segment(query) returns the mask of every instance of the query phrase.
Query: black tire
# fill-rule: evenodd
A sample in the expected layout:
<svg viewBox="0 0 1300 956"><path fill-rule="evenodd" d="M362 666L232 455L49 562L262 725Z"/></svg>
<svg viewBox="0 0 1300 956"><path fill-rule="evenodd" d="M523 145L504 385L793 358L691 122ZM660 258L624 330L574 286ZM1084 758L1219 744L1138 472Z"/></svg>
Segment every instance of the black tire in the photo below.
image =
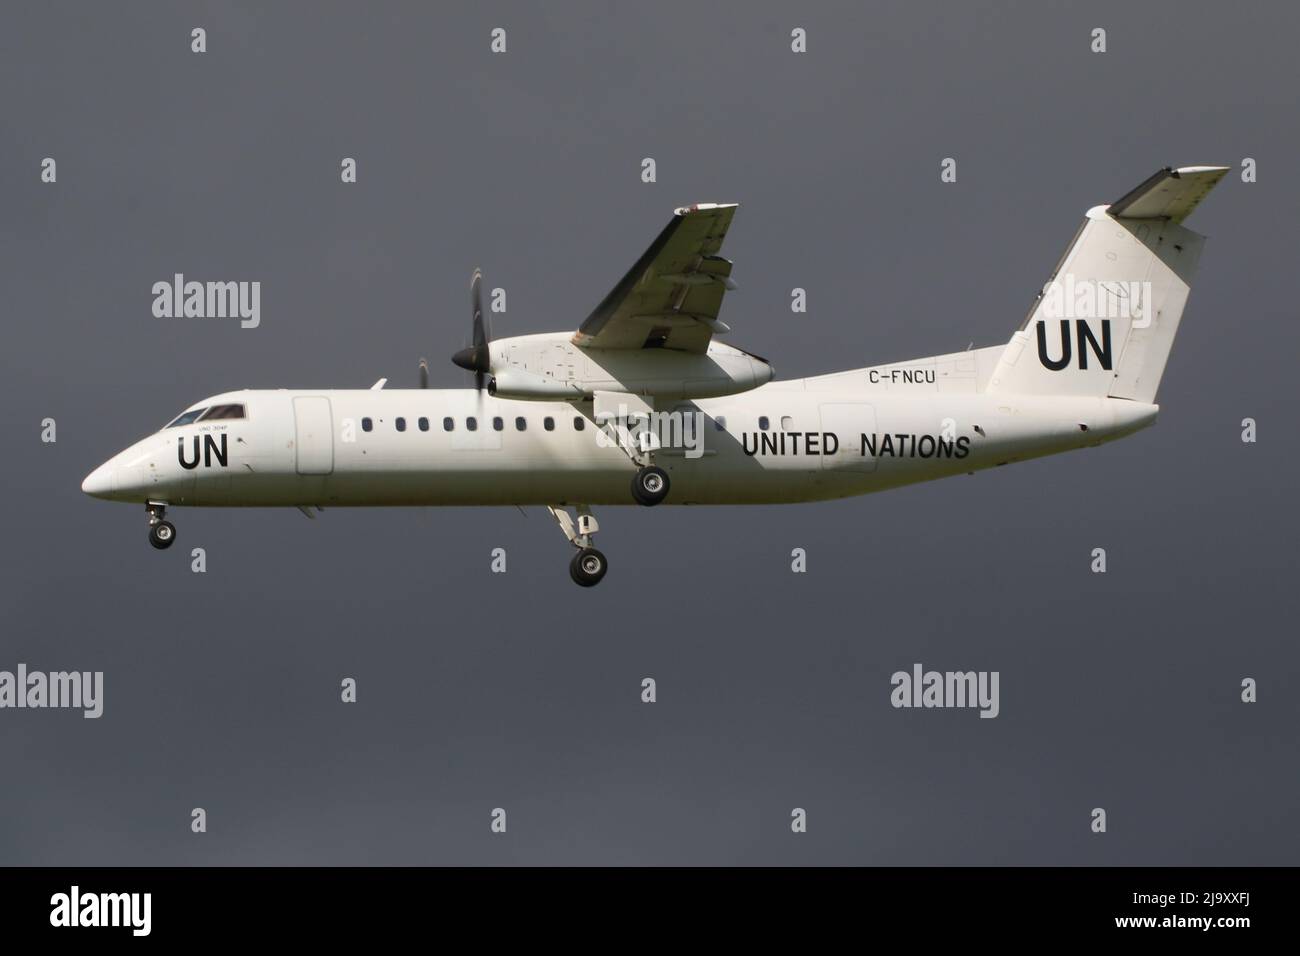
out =
<svg viewBox="0 0 1300 956"><path fill-rule="evenodd" d="M174 525L165 520L152 525L149 530L149 542L155 549L167 549L175 542L176 531Z"/></svg>
<svg viewBox="0 0 1300 956"><path fill-rule="evenodd" d="M670 485L668 474L661 468L654 466L649 466L638 470L632 481L632 494L637 503L648 507L656 505L664 501L668 494Z"/></svg>
<svg viewBox="0 0 1300 956"><path fill-rule="evenodd" d="M570 565L570 574L574 582L583 587L591 587L599 583L605 575L608 567L607 561L602 552L593 548L584 548L575 555Z"/></svg>

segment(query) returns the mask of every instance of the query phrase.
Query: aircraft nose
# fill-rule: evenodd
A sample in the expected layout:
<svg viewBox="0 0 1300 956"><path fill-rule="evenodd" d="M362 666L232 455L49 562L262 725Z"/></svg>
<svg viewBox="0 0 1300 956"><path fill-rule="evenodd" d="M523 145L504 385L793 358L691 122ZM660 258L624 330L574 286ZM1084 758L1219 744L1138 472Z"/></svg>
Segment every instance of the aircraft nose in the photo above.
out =
<svg viewBox="0 0 1300 956"><path fill-rule="evenodd" d="M83 480L81 488L84 493L96 497L105 497L113 491L113 470L107 463L95 469Z"/></svg>

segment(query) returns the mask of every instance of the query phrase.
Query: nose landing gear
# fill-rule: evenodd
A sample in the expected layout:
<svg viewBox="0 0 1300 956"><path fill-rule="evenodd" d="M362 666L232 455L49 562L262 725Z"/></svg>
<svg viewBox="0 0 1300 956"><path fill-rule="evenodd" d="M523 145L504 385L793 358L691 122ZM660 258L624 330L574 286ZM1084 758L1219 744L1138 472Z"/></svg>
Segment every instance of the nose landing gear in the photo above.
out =
<svg viewBox="0 0 1300 956"><path fill-rule="evenodd" d="M598 583L603 577L607 569L607 562L602 552L593 548L582 548L573 558L570 565L570 574L574 582L583 587L591 587Z"/></svg>
<svg viewBox="0 0 1300 956"><path fill-rule="evenodd" d="M165 504L152 502L146 504L150 526L148 535L150 544L157 549L167 549L175 542L176 530L172 523L164 519L165 511Z"/></svg>
<svg viewBox="0 0 1300 956"><path fill-rule="evenodd" d="M607 561L602 552L592 547L592 537L600 529L596 519L587 506L580 504L577 508L577 526L567 510L561 507L548 506L548 510L559 524L562 531L578 551L570 562L570 574L573 581L581 587L591 587L599 583L604 577L608 567Z"/></svg>

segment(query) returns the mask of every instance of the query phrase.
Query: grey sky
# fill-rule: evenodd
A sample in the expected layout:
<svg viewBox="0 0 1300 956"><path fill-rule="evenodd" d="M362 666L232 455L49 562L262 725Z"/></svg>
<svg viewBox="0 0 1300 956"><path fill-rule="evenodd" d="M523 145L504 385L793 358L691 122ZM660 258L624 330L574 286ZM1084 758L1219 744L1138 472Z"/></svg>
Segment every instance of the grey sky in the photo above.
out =
<svg viewBox="0 0 1300 956"><path fill-rule="evenodd" d="M999 4L992 8L902 3L546 4L6 4L0 34L0 244L6 311L0 382L5 401L0 668L104 670L104 714L0 710L0 864L657 864L1296 863L1297 596L1294 584L1295 245L1299 10L1283 4ZM78 483L94 466L202 396L237 387L412 385L422 355L440 387L466 384L448 357L469 338L468 277L476 265L510 296L496 335L574 328L683 202L741 201L726 247L740 290L723 307L732 343L770 358L783 378L1005 342L1089 207L1115 199L1164 164L1226 163L1235 169L1188 224L1211 237L1160 394L1160 424L1115 445L862 499L780 508L606 509L600 513L610 576L590 593L569 583L565 540L539 509L332 511L310 524L297 511L174 511L180 546L155 553L140 509L85 498ZM889 674L919 661L931 668L1000 670L1001 715L891 709ZM152 318L150 286L173 275L262 282L262 324ZM508 548L509 573L489 574L491 548ZM359 183L338 182L342 157L358 158ZM489 833L491 808L508 809L509 834ZM1109 573L1088 573L1091 548L1107 548ZM790 834L790 808L808 809L808 834ZM1238 702L1245 676L1259 679L1259 704ZM338 702L342 677L358 679L358 704ZM493 26L508 30L508 54L488 53ZM808 549L809 573L790 574L791 548ZM1089 810L1108 810L1109 833L1089 833ZM189 572L189 548L207 549L208 573ZM789 52L792 27L808 29L808 54ZM1089 53L1089 31L1106 27L1109 52ZM209 53L190 53L192 27L207 28ZM208 811L209 833L190 833L191 807ZM794 286L808 289L808 314L789 312ZM940 184L939 162L957 158L958 183ZM57 158L58 183L38 181L44 156ZM1245 416L1259 420L1258 444L1238 439ZM659 682L654 706L638 699L643 676ZM57 444L40 443L42 418L58 420ZM657 159L658 183L639 182L644 156ZM1242 158L1258 160L1259 182L1240 182Z"/></svg>

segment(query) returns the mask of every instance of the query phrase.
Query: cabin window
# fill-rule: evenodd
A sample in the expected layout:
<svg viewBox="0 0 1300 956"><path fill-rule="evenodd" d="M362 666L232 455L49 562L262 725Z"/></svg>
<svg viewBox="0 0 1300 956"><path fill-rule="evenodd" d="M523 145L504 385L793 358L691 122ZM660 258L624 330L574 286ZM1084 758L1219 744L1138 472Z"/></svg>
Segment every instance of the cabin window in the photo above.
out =
<svg viewBox="0 0 1300 956"><path fill-rule="evenodd" d="M781 416L781 427L783 431L792 431L794 427L792 416Z"/></svg>
<svg viewBox="0 0 1300 956"><path fill-rule="evenodd" d="M499 417L493 417L493 426L494 430L499 432L504 429L504 423L503 418Z"/></svg>
<svg viewBox="0 0 1300 956"><path fill-rule="evenodd" d="M406 421L404 417L399 417L395 419L395 427L398 432L404 432L406 429Z"/></svg>
<svg viewBox="0 0 1300 956"><path fill-rule="evenodd" d="M200 418L201 421L245 419L245 406L241 404L224 404L210 407Z"/></svg>
<svg viewBox="0 0 1300 956"><path fill-rule="evenodd" d="M429 421L427 417L420 417L418 420L418 427L420 431L425 432L429 431Z"/></svg>
<svg viewBox="0 0 1300 956"><path fill-rule="evenodd" d="M451 432L454 428L454 419L451 417L445 417L443 420L443 425L444 431Z"/></svg>
<svg viewBox="0 0 1300 956"><path fill-rule="evenodd" d="M573 421L573 424L575 431L582 431L585 427L585 419L581 416L576 416Z"/></svg>
<svg viewBox="0 0 1300 956"><path fill-rule="evenodd" d="M524 417L517 417L515 420L516 429L519 431L523 431L526 430L527 425L526 421Z"/></svg>
<svg viewBox="0 0 1300 956"><path fill-rule="evenodd" d="M544 418L543 424L546 431L553 431L555 426L554 418L549 416Z"/></svg>
<svg viewBox="0 0 1300 956"><path fill-rule="evenodd" d="M765 431L769 429L769 420L767 416L760 416L758 420L759 429Z"/></svg>
<svg viewBox="0 0 1300 956"><path fill-rule="evenodd" d="M717 431L726 431L726 420L725 416L716 416L714 419L714 426Z"/></svg>
<svg viewBox="0 0 1300 956"><path fill-rule="evenodd" d="M183 426L194 422L201 416L206 409L201 408L190 411L186 411L173 420L166 426L166 428Z"/></svg>
<svg viewBox="0 0 1300 956"><path fill-rule="evenodd" d="M467 430L472 432L477 430L477 421L475 417L467 417L466 424Z"/></svg>
<svg viewBox="0 0 1300 956"><path fill-rule="evenodd" d="M362 420L362 428L364 432L371 432L373 428L373 423L372 419L368 417L364 417Z"/></svg>

